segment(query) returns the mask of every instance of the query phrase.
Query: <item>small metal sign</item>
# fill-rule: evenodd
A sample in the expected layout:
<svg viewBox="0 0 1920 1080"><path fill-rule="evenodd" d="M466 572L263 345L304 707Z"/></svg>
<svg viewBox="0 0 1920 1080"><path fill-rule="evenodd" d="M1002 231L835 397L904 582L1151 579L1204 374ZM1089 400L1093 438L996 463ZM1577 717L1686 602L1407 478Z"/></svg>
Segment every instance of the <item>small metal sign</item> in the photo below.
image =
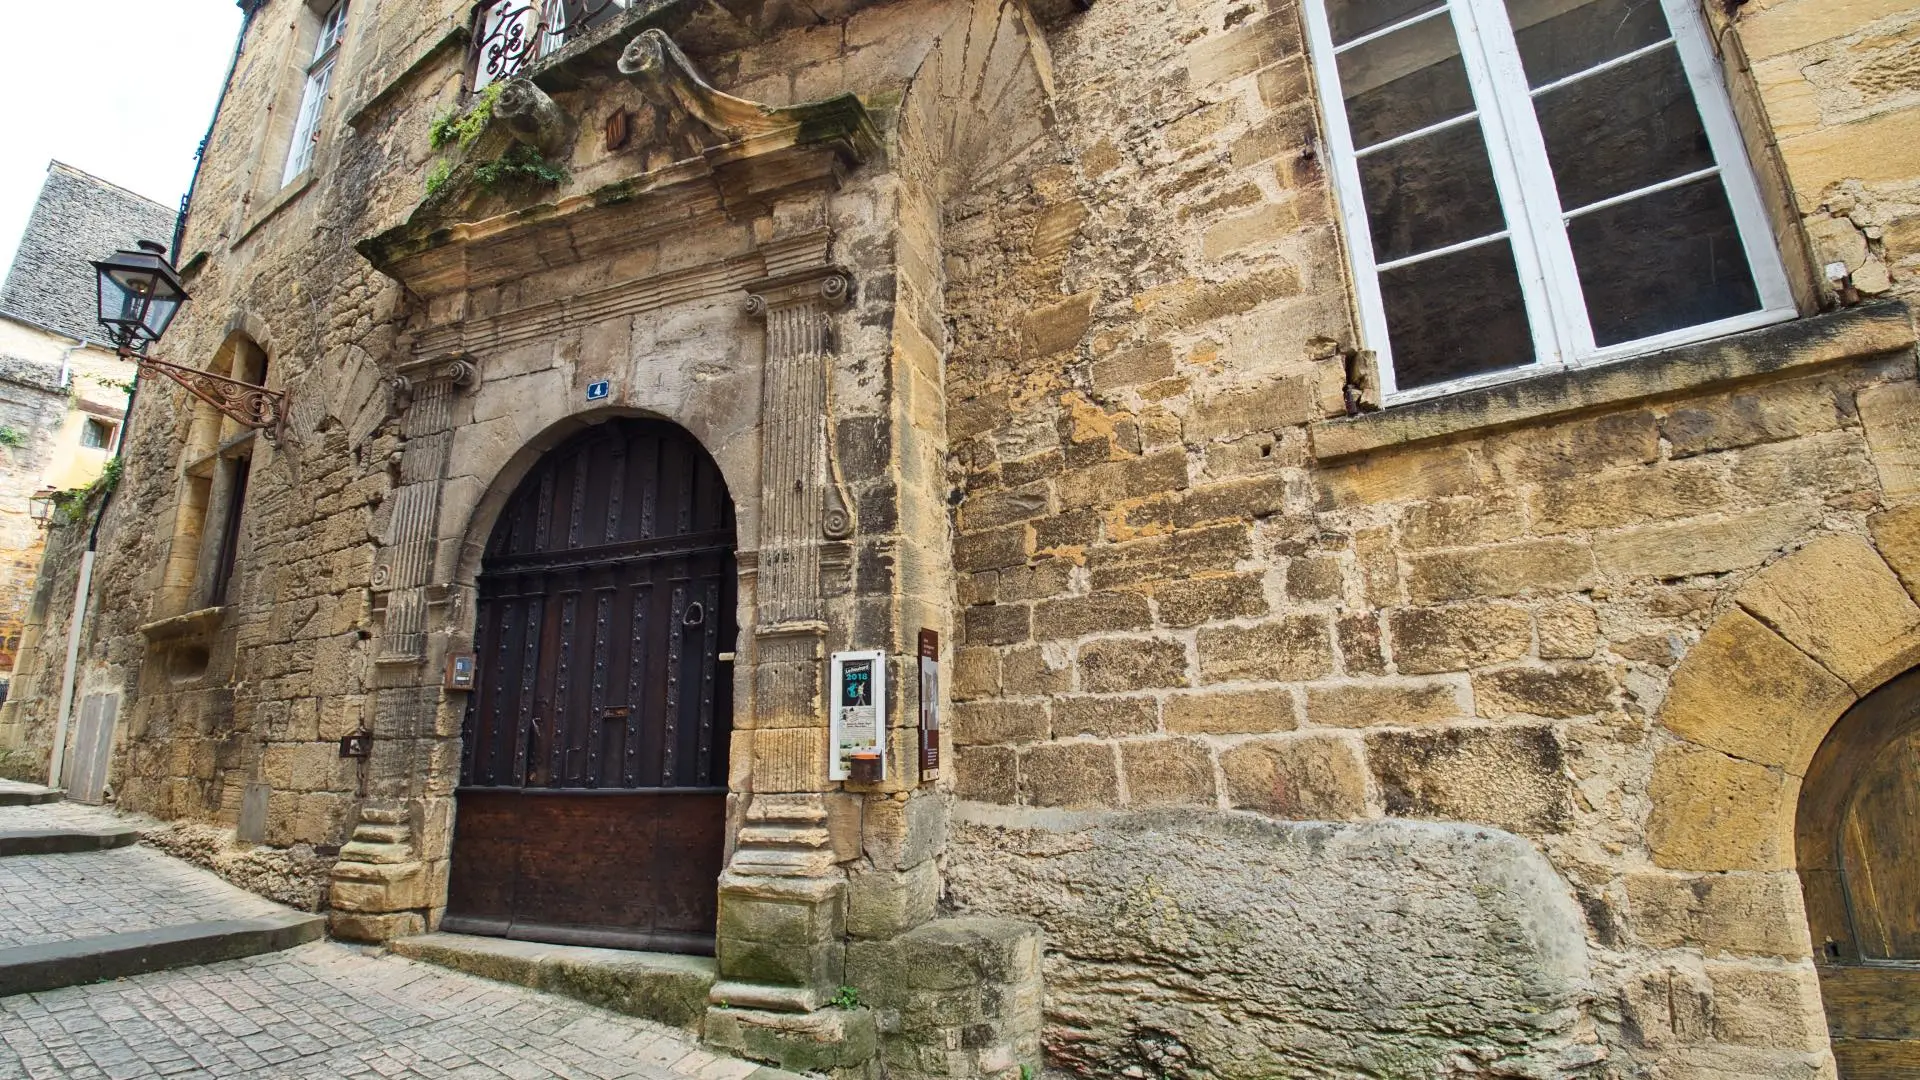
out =
<svg viewBox="0 0 1920 1080"><path fill-rule="evenodd" d="M938 632L930 629L921 629L918 638L918 657L920 701L920 752L919 767L921 783L937 782L939 778L941 753L940 709L940 657Z"/></svg>
<svg viewBox="0 0 1920 1080"><path fill-rule="evenodd" d="M598 401L606 399L610 396L610 381L602 380L588 384L586 392L586 401Z"/></svg>
<svg viewBox="0 0 1920 1080"><path fill-rule="evenodd" d="M851 776L851 757L857 753L879 753L881 766L879 778L884 779L886 754L886 653L879 651L853 651L833 654L831 661L831 702L830 733L833 757L830 766L830 779L845 780Z"/></svg>
<svg viewBox="0 0 1920 1080"><path fill-rule="evenodd" d="M444 686L449 689L460 690L472 690L475 684L476 666L476 658L474 653L452 653L447 658Z"/></svg>
<svg viewBox="0 0 1920 1080"><path fill-rule="evenodd" d="M339 738L339 757L349 759L364 759L370 757L372 735L369 731L361 730Z"/></svg>

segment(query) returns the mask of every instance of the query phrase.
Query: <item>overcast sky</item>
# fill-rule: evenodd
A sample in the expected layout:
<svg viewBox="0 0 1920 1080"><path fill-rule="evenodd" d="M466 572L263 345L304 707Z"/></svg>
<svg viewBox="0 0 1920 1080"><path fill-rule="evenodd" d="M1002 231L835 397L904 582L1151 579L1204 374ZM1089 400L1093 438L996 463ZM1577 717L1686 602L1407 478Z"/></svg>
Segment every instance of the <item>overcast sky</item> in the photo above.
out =
<svg viewBox="0 0 1920 1080"><path fill-rule="evenodd" d="M173 208L190 184L194 152L207 130L233 51L241 14L234 0L57 0L51 3L0 0L6 27L0 38L0 102L5 102L4 150L0 152L0 277L10 264L51 160L59 160Z"/></svg>

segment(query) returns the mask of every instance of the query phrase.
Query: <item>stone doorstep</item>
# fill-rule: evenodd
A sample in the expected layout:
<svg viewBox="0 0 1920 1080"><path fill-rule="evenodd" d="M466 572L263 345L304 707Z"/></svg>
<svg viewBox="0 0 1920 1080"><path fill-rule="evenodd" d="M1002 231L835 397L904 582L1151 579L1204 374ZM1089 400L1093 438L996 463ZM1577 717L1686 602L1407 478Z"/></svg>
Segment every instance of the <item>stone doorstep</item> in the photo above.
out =
<svg viewBox="0 0 1920 1080"><path fill-rule="evenodd" d="M65 796L63 791L37 785L6 781L0 781L0 806L25 806L46 804L60 801Z"/></svg>
<svg viewBox="0 0 1920 1080"><path fill-rule="evenodd" d="M674 954L551 944L482 936L439 932L394 939L387 946L397 955L487 978L576 999L615 1012L643 1018L699 1034L707 1011L709 990L717 979L717 964L712 958Z"/></svg>
<svg viewBox="0 0 1920 1080"><path fill-rule="evenodd" d="M136 976L148 972L213 963L287 949L322 938L325 923L319 916L290 912L261 918L204 922L0 949L0 997Z"/></svg>
<svg viewBox="0 0 1920 1080"><path fill-rule="evenodd" d="M138 830L131 827L70 828L0 830L0 857L22 855L44 855L99 851L131 846L138 841Z"/></svg>

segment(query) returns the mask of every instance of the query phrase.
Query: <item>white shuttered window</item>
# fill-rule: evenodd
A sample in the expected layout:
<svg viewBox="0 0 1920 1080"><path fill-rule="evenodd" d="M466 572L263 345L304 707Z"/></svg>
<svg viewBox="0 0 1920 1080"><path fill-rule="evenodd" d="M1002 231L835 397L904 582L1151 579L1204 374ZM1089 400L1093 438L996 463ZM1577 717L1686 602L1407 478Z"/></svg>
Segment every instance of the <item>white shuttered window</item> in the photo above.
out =
<svg viewBox="0 0 1920 1080"><path fill-rule="evenodd" d="M1788 284L1705 29L1690 0L1307 0L1306 14L1367 346L1379 356L1382 389L1388 404L1606 360L1756 327L1795 315Z"/></svg>
<svg viewBox="0 0 1920 1080"><path fill-rule="evenodd" d="M320 123L328 97L332 75L346 25L348 1L340 0L328 12L323 21L313 58L308 67L304 90L282 179L282 187L291 182L309 168L321 130Z"/></svg>

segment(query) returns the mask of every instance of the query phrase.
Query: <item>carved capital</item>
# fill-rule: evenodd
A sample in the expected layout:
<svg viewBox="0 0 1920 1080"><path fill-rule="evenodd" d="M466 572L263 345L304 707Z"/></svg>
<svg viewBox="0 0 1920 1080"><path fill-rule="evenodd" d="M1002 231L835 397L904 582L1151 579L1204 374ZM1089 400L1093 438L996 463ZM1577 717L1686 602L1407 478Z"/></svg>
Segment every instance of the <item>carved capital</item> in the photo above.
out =
<svg viewBox="0 0 1920 1080"><path fill-rule="evenodd" d="M836 267L822 267L796 273L761 279L749 284L745 310L752 317L765 317L770 311L792 306L811 303L826 309L838 309L850 302L854 293L853 280L850 274Z"/></svg>

